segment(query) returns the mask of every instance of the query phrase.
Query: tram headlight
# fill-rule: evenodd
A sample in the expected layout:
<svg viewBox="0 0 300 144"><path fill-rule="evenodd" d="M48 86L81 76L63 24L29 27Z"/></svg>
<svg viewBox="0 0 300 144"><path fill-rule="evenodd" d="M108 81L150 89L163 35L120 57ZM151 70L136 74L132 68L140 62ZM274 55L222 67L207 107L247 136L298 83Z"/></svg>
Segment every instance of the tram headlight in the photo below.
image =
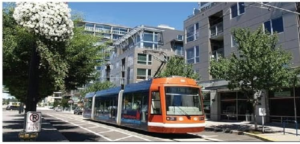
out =
<svg viewBox="0 0 300 144"><path fill-rule="evenodd" d="M167 117L166 120L169 121L176 121L176 117Z"/></svg>
<svg viewBox="0 0 300 144"><path fill-rule="evenodd" d="M204 117L200 117L199 120L204 120Z"/></svg>

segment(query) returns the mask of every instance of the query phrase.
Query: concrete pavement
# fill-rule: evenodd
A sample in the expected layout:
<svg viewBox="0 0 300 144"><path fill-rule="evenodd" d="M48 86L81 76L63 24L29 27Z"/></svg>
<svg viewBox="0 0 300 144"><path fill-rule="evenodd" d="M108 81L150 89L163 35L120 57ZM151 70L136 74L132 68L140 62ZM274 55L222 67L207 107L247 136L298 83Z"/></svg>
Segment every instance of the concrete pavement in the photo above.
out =
<svg viewBox="0 0 300 144"><path fill-rule="evenodd" d="M300 131L298 128L298 136L296 136L296 130L292 128L286 128L285 131L287 133L283 134L283 129L282 127L269 124L266 124L265 127L267 130L273 132L271 133L267 133L255 134L247 132L244 132L244 134L255 137L261 139L265 141L287 141L296 142L300 141L300 134L299 136ZM229 129L235 131L244 131L254 129L254 125L249 123L250 122L227 122L211 121L207 120L209 121L206 121L206 129ZM262 125L258 125L259 129L261 129Z"/></svg>

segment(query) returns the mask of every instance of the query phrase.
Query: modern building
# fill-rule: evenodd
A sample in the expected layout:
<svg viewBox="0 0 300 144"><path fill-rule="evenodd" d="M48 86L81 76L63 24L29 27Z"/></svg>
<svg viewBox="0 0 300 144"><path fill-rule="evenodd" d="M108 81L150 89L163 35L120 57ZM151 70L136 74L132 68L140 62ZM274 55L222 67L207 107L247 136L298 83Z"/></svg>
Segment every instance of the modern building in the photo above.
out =
<svg viewBox="0 0 300 144"><path fill-rule="evenodd" d="M231 91L227 89L228 82L223 80L216 80L211 77L209 73L210 62L211 58L218 59L219 55L227 57L232 53L237 52L236 43L231 34L231 30L238 27L243 28L248 28L255 30L261 26L272 34L277 31L279 38L279 43L287 51L292 53L293 58L292 60L293 66L300 66L299 31L299 17L297 14L285 11L284 9L296 12L298 10L296 3L264 3L224 2L221 3L211 2L204 3L200 2L198 9L194 9L193 15L189 16L184 22L185 37L184 44L186 62L193 64L195 69L201 74L201 84L206 92L204 100L207 117L213 120L234 120L243 121L248 119L247 115L252 113L251 106L247 99L239 90ZM267 115L266 118L267 122L281 122L286 118L294 120L294 101L296 101L298 120L300 122L300 88L296 88L296 98L294 99L292 90L288 88L281 92L269 92L270 95L262 94L261 105L257 106L256 111L260 108L266 108ZM258 115L257 121L261 122L262 118Z"/></svg>
<svg viewBox="0 0 300 144"><path fill-rule="evenodd" d="M156 27L146 26L142 25L134 28L132 30L116 41L114 43L114 52L111 54L110 67L106 67L105 76L112 82L116 85L120 85L121 83L122 71L125 71L124 84L135 83L141 81L146 80L154 76L157 71L160 67L162 61L173 55L183 56L183 31L176 30L165 25Z"/></svg>
<svg viewBox="0 0 300 144"><path fill-rule="evenodd" d="M79 22L78 26L83 26L85 31L90 34L102 38L97 44L99 45L109 41L113 42L119 39L126 34L132 29L129 27L114 24L102 23L98 23L85 21L80 23ZM107 65L110 59L110 54L114 51L114 47L111 45L102 51L106 54L106 56L104 60L103 59L104 65L100 66L97 66L96 68L100 73L101 71L102 76L100 76L99 81L103 81L110 80L105 78L104 79L106 65Z"/></svg>

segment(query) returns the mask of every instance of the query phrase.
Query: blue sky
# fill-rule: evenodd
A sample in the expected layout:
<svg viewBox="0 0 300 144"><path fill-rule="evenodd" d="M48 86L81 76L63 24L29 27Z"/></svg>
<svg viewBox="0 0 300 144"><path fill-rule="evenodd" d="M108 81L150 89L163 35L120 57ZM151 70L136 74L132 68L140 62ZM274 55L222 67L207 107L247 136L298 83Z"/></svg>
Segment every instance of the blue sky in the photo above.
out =
<svg viewBox="0 0 300 144"><path fill-rule="evenodd" d="M184 20L186 20L188 16L192 14L193 8L197 8L197 2L151 2L153 3L147 2L68 2L69 6L73 12L79 12L83 13L86 21L105 23L117 24L126 26L133 27L143 24L143 25L156 26L160 24L165 24L173 27L178 30L183 30L183 24Z"/></svg>

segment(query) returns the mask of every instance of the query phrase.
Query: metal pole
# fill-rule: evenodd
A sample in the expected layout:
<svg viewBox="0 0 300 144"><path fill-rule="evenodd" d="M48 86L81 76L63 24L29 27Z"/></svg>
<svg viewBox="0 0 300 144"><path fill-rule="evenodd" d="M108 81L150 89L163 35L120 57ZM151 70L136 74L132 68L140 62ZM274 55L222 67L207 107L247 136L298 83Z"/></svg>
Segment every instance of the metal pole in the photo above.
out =
<svg viewBox="0 0 300 144"><path fill-rule="evenodd" d="M287 121L284 121L283 124L283 133L285 136L285 122Z"/></svg>
<svg viewBox="0 0 300 144"><path fill-rule="evenodd" d="M262 116L262 131L264 134L264 116Z"/></svg>
<svg viewBox="0 0 300 144"><path fill-rule="evenodd" d="M296 98L295 94L296 96L295 92L296 78L294 80L293 90L294 96L294 108L295 120L297 124L297 115L296 102Z"/></svg>

